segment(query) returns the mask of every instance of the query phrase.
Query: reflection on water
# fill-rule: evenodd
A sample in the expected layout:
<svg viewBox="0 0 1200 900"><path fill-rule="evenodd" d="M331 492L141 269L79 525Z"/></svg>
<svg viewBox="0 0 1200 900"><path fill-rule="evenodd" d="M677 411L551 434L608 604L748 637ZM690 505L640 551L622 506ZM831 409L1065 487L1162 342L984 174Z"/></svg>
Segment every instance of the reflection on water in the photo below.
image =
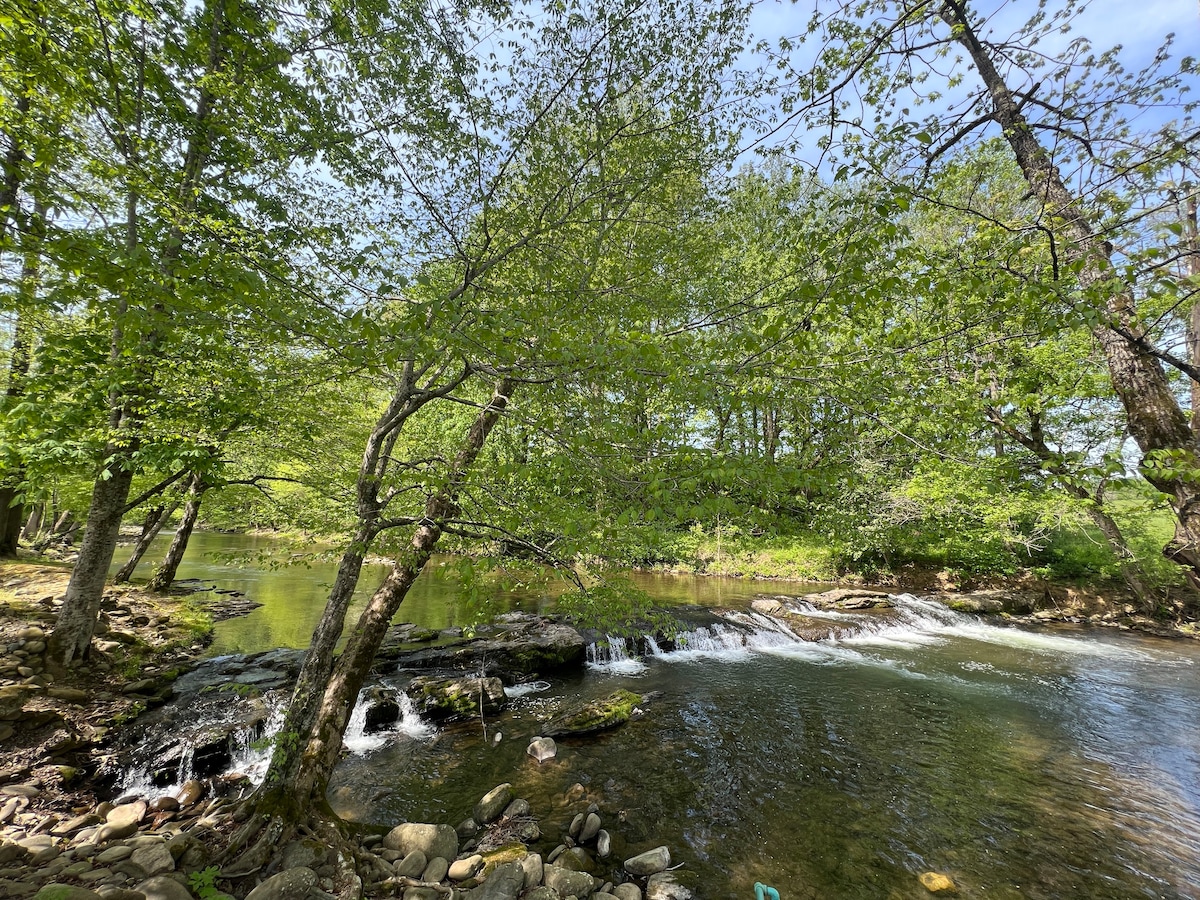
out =
<svg viewBox="0 0 1200 900"><path fill-rule="evenodd" d="M268 565L254 557L280 548L280 541L265 536L194 532L177 576L178 580L197 579L216 583L221 589L242 591L263 606L248 615L218 623L211 652L216 655L282 647L301 648L308 646L336 574L337 558L312 559L326 548L314 546L309 554L297 555L295 565ZM451 558L435 556L407 595L397 620L436 630L472 621L472 613L461 593ZM639 588L664 602L713 606L742 601L760 592L771 590L799 594L820 588L739 579L671 576L632 572L628 578ZM493 596L491 614L515 610L543 612L552 607L554 597L565 588L553 583L543 588L504 591ZM358 590L347 621L353 622L387 572L384 565L364 565ZM134 576L147 579L170 544L171 534L159 534ZM111 567L113 572L129 558L130 546L118 547Z"/></svg>
<svg viewBox="0 0 1200 900"><path fill-rule="evenodd" d="M796 642L745 610L743 600L764 586L722 584L717 589L742 631L698 631L685 648L631 664L628 647L595 653L585 674L574 680L539 683L536 691L510 693L510 709L486 725L506 736L495 746L477 723L443 729L433 736L398 731L376 748L347 758L336 773L329 799L345 817L386 827L404 820L458 823L487 789L506 781L530 801L551 843L571 818L563 797L577 781L600 806L618 859L664 842L704 897L749 897L756 879L776 886L784 898L917 898L930 896L916 879L923 870L945 871L970 898L1198 898L1200 894L1200 649L1196 644L1081 629L1025 630L994 625L909 598L896 617L833 613L853 634L817 643ZM561 740L558 757L539 766L524 754L527 742L562 705L619 688L662 692L642 717L611 733L585 740ZM404 617L428 626L448 624L458 614L452 587L435 574ZM298 606L304 572L287 576L293 587L267 586L280 572L240 581L256 600ZM708 580L658 577L644 589L685 602L715 602L696 594ZM284 614L260 609L276 635ZM205 576L236 587L234 580L211 570ZM246 630L236 640L260 650Z"/></svg>

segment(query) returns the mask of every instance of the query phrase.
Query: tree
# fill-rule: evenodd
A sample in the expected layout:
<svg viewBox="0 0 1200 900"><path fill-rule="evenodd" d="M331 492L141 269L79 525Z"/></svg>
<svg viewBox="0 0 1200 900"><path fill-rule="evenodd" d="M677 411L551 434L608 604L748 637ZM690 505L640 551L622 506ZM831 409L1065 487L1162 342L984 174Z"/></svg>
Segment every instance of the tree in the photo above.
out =
<svg viewBox="0 0 1200 900"><path fill-rule="evenodd" d="M1193 379L1199 373L1172 350L1169 308L1190 308L1196 287L1173 273L1169 262L1183 252L1179 242L1138 252L1134 246L1150 212L1162 205L1161 177L1184 158L1196 136L1189 107L1176 99L1194 73L1191 58L1171 70L1167 44L1144 72L1129 74L1121 68L1117 52L1097 54L1080 38L1055 53L1042 51L1079 11L1074 2L1052 12L1040 9L1018 34L1001 42L984 34L984 18L959 1L873 2L844 4L814 17L812 30L826 39L808 88L790 99L826 135L820 142L834 165L860 166L919 190L947 151L992 128L1004 139L1037 205L1026 226L1040 234L1055 265L1042 286L1045 300L1069 319L1086 322L1106 361L1112 387L1123 408L1129 433L1141 451L1139 472L1169 499L1176 518L1176 536L1163 553L1183 567L1194 585L1200 586L1200 519L1195 477L1197 446L1164 364ZM1173 104L1182 117L1145 136L1134 133L1125 116L1128 111ZM942 87L930 85L941 61L951 59L955 50L966 53L957 63L974 69L977 87L966 89L964 71L953 68ZM912 122L910 106L941 103L945 110ZM851 85L862 101L851 101Z"/></svg>
<svg viewBox="0 0 1200 900"><path fill-rule="evenodd" d="M400 265L417 271L397 274L409 284L373 314L386 352L372 366L389 385L389 398L366 443L356 490L357 524L308 653L253 818L231 844L232 871L259 867L296 824L325 809L324 794L349 714L390 620L443 534L477 534L489 525L464 511L488 479L477 467L489 436L511 415L515 396L578 383L582 371L611 378L661 342L648 328L661 301L655 291L678 280L649 249L667 244L673 229L694 214L703 191L680 191L675 184L693 185L731 143L715 113L719 77L738 48L739 9L721 4L691 3L675 8L651 3L569 3L543 12L537 25L518 16L502 20L498 33L521 30L525 39L507 44L508 58L491 64L464 58L458 66L460 95L453 99L466 118L410 142L397 126L377 134L391 157L389 189L399 195L392 222L407 224ZM332 657L364 555L384 531L403 527L390 573L368 603L340 657ZM448 408L474 409L449 444L413 437L430 417L446 422ZM392 101L369 92L360 98L365 114L381 122Z"/></svg>

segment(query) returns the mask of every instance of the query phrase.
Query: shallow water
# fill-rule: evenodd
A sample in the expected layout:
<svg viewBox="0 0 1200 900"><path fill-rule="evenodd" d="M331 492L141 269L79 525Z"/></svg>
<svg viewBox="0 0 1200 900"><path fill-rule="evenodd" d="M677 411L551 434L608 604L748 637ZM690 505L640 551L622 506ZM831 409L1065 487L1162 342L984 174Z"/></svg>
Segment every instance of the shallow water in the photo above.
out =
<svg viewBox="0 0 1200 900"><path fill-rule="evenodd" d="M1079 627L1030 630L998 626L911 598L902 601L899 616L826 613L846 629L838 640L802 643L749 611L730 613L731 624L696 634L684 649L636 661L599 652L584 676L512 697L509 711L492 721L435 730L406 726L349 756L336 773L329 797L340 815L384 827L403 820L459 822L487 789L507 780L530 801L550 842L571 817L563 796L578 781L599 805L618 858L665 843L703 897L750 897L757 879L791 898L914 898L928 896L916 877L928 869L948 873L966 898L1197 898L1200 890L1200 646ZM539 766L525 755L526 742L561 705L617 689L663 692L638 719L604 736L560 742L559 757ZM420 624L440 624L454 617L454 601L434 584ZM722 605L736 609L763 584L723 595ZM675 583L675 595L691 593L696 578Z"/></svg>

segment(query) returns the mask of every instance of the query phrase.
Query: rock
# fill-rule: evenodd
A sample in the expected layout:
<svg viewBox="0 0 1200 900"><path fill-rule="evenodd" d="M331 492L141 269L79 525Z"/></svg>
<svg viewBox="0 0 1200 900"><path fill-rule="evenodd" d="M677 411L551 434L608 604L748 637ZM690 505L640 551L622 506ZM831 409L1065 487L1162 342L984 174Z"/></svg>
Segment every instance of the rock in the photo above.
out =
<svg viewBox="0 0 1200 900"><path fill-rule="evenodd" d="M892 604L889 595L883 592L860 589L834 589L814 594L805 595L802 600L822 609L855 610L873 608L890 608Z"/></svg>
<svg viewBox="0 0 1200 900"><path fill-rule="evenodd" d="M787 611L781 602L777 599L765 597L761 597L752 601L751 606L752 610L761 614L774 617L785 614Z"/></svg>
<svg viewBox="0 0 1200 900"><path fill-rule="evenodd" d="M652 875L663 872L670 866L670 856L669 849L665 846L661 846L625 860L624 868L629 874L640 877Z"/></svg>
<svg viewBox="0 0 1200 900"><path fill-rule="evenodd" d="M137 801L115 807L107 814L104 825L97 834L100 842L115 840L125 838L133 834L146 814L148 807L145 801Z"/></svg>
<svg viewBox="0 0 1200 900"><path fill-rule="evenodd" d="M530 804L525 799L515 799L504 809L501 818L515 818L525 816L529 816L531 812Z"/></svg>
<svg viewBox="0 0 1200 900"><path fill-rule="evenodd" d="M90 693L83 690L62 686L52 686L47 692L48 696L52 698L75 704L81 704L89 702L92 698Z"/></svg>
<svg viewBox="0 0 1200 900"><path fill-rule="evenodd" d="M560 896L557 891L545 886L540 886L532 889L524 894L523 900L561 900Z"/></svg>
<svg viewBox="0 0 1200 900"><path fill-rule="evenodd" d="M246 895L245 900L305 900L317 883L317 875L313 870L303 867L298 867L286 870L265 880Z"/></svg>
<svg viewBox="0 0 1200 900"><path fill-rule="evenodd" d="M581 847L574 847L566 850L558 856L555 864L561 868L590 873L595 873L596 865L588 851Z"/></svg>
<svg viewBox="0 0 1200 900"><path fill-rule="evenodd" d="M592 900L620 900L615 895L608 892L598 891L592 895Z"/></svg>
<svg viewBox="0 0 1200 900"><path fill-rule="evenodd" d="M170 876L164 875L158 875L143 881L135 885L134 890L143 894L146 900L194 900L185 886Z"/></svg>
<svg viewBox="0 0 1200 900"><path fill-rule="evenodd" d="M39 866L50 862L61 854L61 849L55 845L54 839L51 835L43 834L30 837L17 841L17 845L25 850L28 854L28 860L31 865Z"/></svg>
<svg viewBox="0 0 1200 900"><path fill-rule="evenodd" d="M555 757L557 753L557 747L555 742L552 738L546 737L535 737L530 743L527 748L527 755L535 759L539 764L547 760Z"/></svg>
<svg viewBox="0 0 1200 900"><path fill-rule="evenodd" d="M573 838L577 839L582 829L583 824L586 820L586 813L578 813L572 820L568 828L568 835Z"/></svg>
<svg viewBox="0 0 1200 900"><path fill-rule="evenodd" d="M51 830L51 834L61 836L65 836L86 827L101 823L104 820L95 814L89 813L70 818L71 819L54 826Z"/></svg>
<svg viewBox="0 0 1200 900"><path fill-rule="evenodd" d="M474 877L482 867L484 862L482 856L477 854L464 859L457 860L450 864L447 875L453 881L464 881Z"/></svg>
<svg viewBox="0 0 1200 900"><path fill-rule="evenodd" d="M589 734L613 728L625 723L632 717L634 709L643 700L641 696L622 688L605 697L581 704L561 714L541 729L548 736Z"/></svg>
<svg viewBox="0 0 1200 900"><path fill-rule="evenodd" d="M10 725L6 723L0 723L0 743L6 741L15 734L14 728Z"/></svg>
<svg viewBox="0 0 1200 900"><path fill-rule="evenodd" d="M459 719L499 713L506 700L502 681L498 678L459 677L446 679L420 676L412 680L405 691L421 714L433 719Z"/></svg>
<svg viewBox="0 0 1200 900"><path fill-rule="evenodd" d="M555 890L562 898L574 896L582 900L589 897L594 892L596 884L592 876L584 872L577 872L554 865L545 865L543 879L546 886Z"/></svg>
<svg viewBox="0 0 1200 900"><path fill-rule="evenodd" d="M152 813L171 812L177 811L181 808L181 804L175 797L167 796L162 796L150 802L147 810Z"/></svg>
<svg viewBox="0 0 1200 900"><path fill-rule="evenodd" d="M101 900L101 896L90 890L76 886L53 883L42 886L34 896L35 900Z"/></svg>
<svg viewBox="0 0 1200 900"><path fill-rule="evenodd" d="M930 871L922 873L919 877L920 883L929 891L933 893L955 893L957 889L955 883L947 875L940 873Z"/></svg>
<svg viewBox="0 0 1200 900"><path fill-rule="evenodd" d="M204 783L197 779L188 779L180 788L177 794L177 799L181 807L186 807L192 805L202 799L205 794L206 788Z"/></svg>
<svg viewBox="0 0 1200 900"><path fill-rule="evenodd" d="M454 859L458 853L458 837L454 829L447 825L438 825L415 823L405 823L395 827L384 837L383 846L387 849L395 850L406 855L414 850L421 850L427 859L438 856L448 859Z"/></svg>
<svg viewBox="0 0 1200 900"><path fill-rule="evenodd" d="M108 848L96 855L95 861L101 865L107 865L122 861L130 857L133 852L133 848L125 845L115 845Z"/></svg>
<svg viewBox="0 0 1200 900"><path fill-rule="evenodd" d="M510 862L498 866L489 876L484 884L470 893L471 900L515 900L523 890L525 878L524 870L519 862Z"/></svg>
<svg viewBox="0 0 1200 900"><path fill-rule="evenodd" d="M694 894L687 888L680 884L672 872L659 872L648 879L645 895L645 900L692 900Z"/></svg>
<svg viewBox="0 0 1200 900"><path fill-rule="evenodd" d="M544 864L540 854L532 853L520 862L525 875L524 884L525 890L529 890L541 884L544 873Z"/></svg>
<svg viewBox="0 0 1200 900"><path fill-rule="evenodd" d="M631 882L615 886L612 893L621 900L642 900L642 894L641 889L635 884Z"/></svg>
<svg viewBox="0 0 1200 900"><path fill-rule="evenodd" d="M421 880L432 883L440 883L448 876L449 862L441 857L435 857L429 861L421 876Z"/></svg>
<svg viewBox="0 0 1200 900"><path fill-rule="evenodd" d="M428 863L428 858L422 850L414 849L394 864L395 875L417 879L423 873Z"/></svg>
<svg viewBox="0 0 1200 900"><path fill-rule="evenodd" d="M147 876L153 876L174 870L175 866L175 861L165 843L161 842L153 845L141 847L133 851L130 860L135 865Z"/></svg>
<svg viewBox="0 0 1200 900"><path fill-rule="evenodd" d="M465 840L471 838L479 831L480 827L474 819L468 818L459 824L456 828L456 833L461 839Z"/></svg>
<svg viewBox="0 0 1200 900"><path fill-rule="evenodd" d="M473 817L476 822L483 824L489 824L499 818L504 809L512 802L514 798L511 784L505 783L493 789L477 802L474 809Z"/></svg>
<svg viewBox="0 0 1200 900"><path fill-rule="evenodd" d="M586 655L584 638L574 628L526 613L510 613L499 618L495 636L463 641L459 633L455 642L443 646L413 650L405 646L408 633L403 629L391 629L376 659L385 662L395 662L403 668L426 668L457 669L463 671L485 671L489 674L505 674L514 678L562 669L582 668Z"/></svg>
<svg viewBox="0 0 1200 900"><path fill-rule="evenodd" d="M443 900L443 895L438 891L432 888L418 887L410 887L405 890L403 896L403 900Z"/></svg>
<svg viewBox="0 0 1200 900"><path fill-rule="evenodd" d="M31 784L10 784L8 785L0 786L0 796L13 797L35 798L41 794L41 789L37 785Z"/></svg>
<svg viewBox="0 0 1200 900"><path fill-rule="evenodd" d="M587 843L597 836L600 830L602 823L600 817L594 812L588 814L583 824L578 838L581 843Z"/></svg>
<svg viewBox="0 0 1200 900"><path fill-rule="evenodd" d="M399 704L393 697L380 697L369 701L365 711L364 733L375 733L391 725L400 719L401 713Z"/></svg>
<svg viewBox="0 0 1200 900"><path fill-rule="evenodd" d="M315 870L325 863L328 856L328 849L324 843L311 838L307 838L292 841L285 846L280 858L280 869L307 868Z"/></svg>
<svg viewBox="0 0 1200 900"><path fill-rule="evenodd" d="M602 829L598 833L597 837L596 852L598 857L605 860L611 853L611 837L607 831Z"/></svg>

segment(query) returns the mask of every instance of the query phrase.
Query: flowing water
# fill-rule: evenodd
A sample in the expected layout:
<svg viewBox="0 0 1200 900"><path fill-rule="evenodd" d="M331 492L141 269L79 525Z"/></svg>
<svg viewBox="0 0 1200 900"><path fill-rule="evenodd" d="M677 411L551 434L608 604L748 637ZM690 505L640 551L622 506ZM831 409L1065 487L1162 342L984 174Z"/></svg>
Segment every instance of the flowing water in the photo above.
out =
<svg viewBox="0 0 1200 900"><path fill-rule="evenodd" d="M542 682L511 691L509 709L497 719L435 730L409 713L390 734L351 737L352 753L337 771L329 799L345 818L385 827L404 820L458 823L487 789L507 780L528 800L552 839L570 817L564 797L576 782L599 804L618 858L664 843L703 897L750 897L755 880L776 886L784 898L902 898L928 896L916 877L929 869L951 875L961 896L984 898L1200 898L1200 645L1082 628L1032 630L999 626L905 595L893 615L818 612L794 596L792 609L829 618L838 636L819 642L800 641L774 620L750 612L744 599L757 592L779 593L779 584L699 585L707 579L676 579L668 600L709 602L693 590L721 590L726 622L685 635L669 653L653 646L643 659L619 640L593 649L582 677ZM565 705L619 688L659 693L631 723L602 736L560 742L559 757L538 766L524 750L544 720ZM423 625L454 618L455 599L447 598ZM515 605L546 602L522 597Z"/></svg>

